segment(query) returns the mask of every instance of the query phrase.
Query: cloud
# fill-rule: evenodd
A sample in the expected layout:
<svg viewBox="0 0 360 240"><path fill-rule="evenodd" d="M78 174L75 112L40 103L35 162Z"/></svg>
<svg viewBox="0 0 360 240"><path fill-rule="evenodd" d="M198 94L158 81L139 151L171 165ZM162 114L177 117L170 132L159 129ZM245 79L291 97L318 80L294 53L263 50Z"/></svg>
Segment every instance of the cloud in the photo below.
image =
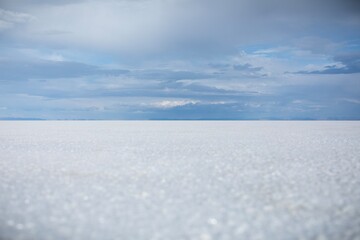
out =
<svg viewBox="0 0 360 240"><path fill-rule="evenodd" d="M43 5L47 6L56 5L58 6L71 4L88 1L86 0L25 0L27 1L21 0L2 0L1 3L4 6L10 8L22 8L26 9L26 8L39 6Z"/></svg>
<svg viewBox="0 0 360 240"><path fill-rule="evenodd" d="M29 21L34 19L34 17L30 15L25 13L17 12L6 10L0 8L0 32L5 30L10 29L15 26L19 24L25 23Z"/></svg>
<svg viewBox="0 0 360 240"><path fill-rule="evenodd" d="M358 5L354 0L306 0L302 1L276 0L263 1L257 0L199 0L195 1L187 0L58 0L1 0L0 5L0 35L0 86L2 113L11 116L50 118L139 119L230 119L349 118L360 118L359 104L353 101L359 99L359 41L360 17Z"/></svg>
<svg viewBox="0 0 360 240"><path fill-rule="evenodd" d="M339 30L351 27L359 27L358 11L353 7L351 1L324 0L312 1L296 1L274 0L264 2L249 0L240 1L232 0L217 1L213 0L185 1L148 0L136 1L114 1L110 0L102 1L11 1L7 0L2 2L1 6L12 9L26 11L37 19L30 22L20 31L15 31L10 35L23 44L30 41L41 45L89 49L108 52L115 52L119 54L164 54L172 51L174 55L206 55L234 51L240 45L264 42L272 42L296 38L299 34L307 36L320 33L313 26L319 26L326 30L330 28ZM299 45L307 46L309 40L305 40ZM72 33L70 34L49 34L47 33ZM347 36L352 32L348 31Z"/></svg>
<svg viewBox="0 0 360 240"><path fill-rule="evenodd" d="M352 52L348 53L345 53L337 55L334 58L334 60L340 62L346 66L344 67L348 72L349 73L356 73L360 72L360 52Z"/></svg>
<svg viewBox="0 0 360 240"><path fill-rule="evenodd" d="M360 104L360 99L353 99L343 98L345 99L340 99L340 100L351 103L356 104Z"/></svg>
<svg viewBox="0 0 360 240"><path fill-rule="evenodd" d="M248 64L238 65L234 65L233 67L235 70L244 71L257 72L262 70L264 68L260 67L253 67L252 65L247 63Z"/></svg>
<svg viewBox="0 0 360 240"><path fill-rule="evenodd" d="M199 103L199 101L193 100L162 100L164 101L156 102L152 105L157 108L162 108L166 109L171 108L182 106L188 105L191 104L195 104Z"/></svg>
<svg viewBox="0 0 360 240"><path fill-rule="evenodd" d="M2 106L7 108L1 116L26 117L34 117L52 119L72 118L77 119L210 119L289 119L293 118L300 119L309 118L316 119L337 118L356 119L360 110L359 105L352 102L338 99L359 99L358 89L359 85L357 79L349 76L343 77L337 75L329 76L320 76L306 75L302 77L296 75L297 79L292 79L279 85L274 84L271 88L272 94L249 94L234 90L227 92L221 89L207 87L207 81L203 86L193 83L174 85L172 81L168 87L165 82L152 81L148 82L134 79L134 83L130 85L130 80L126 79L123 86L112 89L105 86L111 82L102 78L96 79L51 79L46 81L34 80L30 81L25 84L15 81L5 84L1 83L1 98ZM114 78L112 83L121 83L121 77ZM25 95L21 92L30 93Z"/></svg>
<svg viewBox="0 0 360 240"><path fill-rule="evenodd" d="M132 76L136 76L138 78L145 79L149 79L170 80L174 80L193 79L203 79L210 78L214 77L210 74L203 73L199 72L187 71L180 71L165 69L151 69L147 70L141 70L133 71Z"/></svg>
<svg viewBox="0 0 360 240"><path fill-rule="evenodd" d="M341 64L338 64L328 65L324 67L324 69L312 71L300 71L297 73L308 74L347 74L360 73L360 52L351 52L349 53L343 53L336 55L332 58L337 62Z"/></svg>
<svg viewBox="0 0 360 240"><path fill-rule="evenodd" d="M30 79L38 79L61 78L68 78L84 76L93 75L115 75L122 74L130 72L126 70L121 70L117 69L111 70L100 69L99 67L91 65L76 62L62 61L48 61L44 60L32 61L12 61L0 60L0 71L1 73L0 80L13 80L22 81ZM52 56L58 59L55 60L59 60L59 56Z"/></svg>
<svg viewBox="0 0 360 240"><path fill-rule="evenodd" d="M214 68L221 71L228 71L233 70L245 72L258 72L262 70L264 68L262 67L254 67L252 64L248 63L240 64L222 63L211 63L208 65L212 68Z"/></svg>
<svg viewBox="0 0 360 240"><path fill-rule="evenodd" d="M342 46L343 48L343 43L334 42L328 39L314 36L308 36L295 40L294 45L296 47L302 50L306 50L312 52L310 53L319 54L323 54L327 55L336 53L337 50L341 49Z"/></svg>

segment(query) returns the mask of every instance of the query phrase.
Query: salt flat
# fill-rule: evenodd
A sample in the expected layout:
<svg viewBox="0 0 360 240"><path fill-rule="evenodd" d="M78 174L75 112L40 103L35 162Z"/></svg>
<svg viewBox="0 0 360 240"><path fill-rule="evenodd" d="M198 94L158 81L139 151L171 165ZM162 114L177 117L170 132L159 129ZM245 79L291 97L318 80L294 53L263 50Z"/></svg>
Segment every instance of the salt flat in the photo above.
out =
<svg viewBox="0 0 360 240"><path fill-rule="evenodd" d="M360 122L338 122L234 121L68 121L1 121L0 126L0 240L15 239L59 240L66 239L199 239L203 240L216 239L360 239Z"/></svg>

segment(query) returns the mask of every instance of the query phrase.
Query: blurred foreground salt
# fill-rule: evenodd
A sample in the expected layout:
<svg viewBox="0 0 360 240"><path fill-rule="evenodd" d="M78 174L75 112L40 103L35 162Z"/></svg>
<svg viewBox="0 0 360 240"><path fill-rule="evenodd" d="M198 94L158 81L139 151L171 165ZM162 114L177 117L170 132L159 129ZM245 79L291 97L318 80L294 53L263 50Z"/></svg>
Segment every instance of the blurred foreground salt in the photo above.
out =
<svg viewBox="0 0 360 240"><path fill-rule="evenodd" d="M100 239L258 239L360 239L360 122L245 122L139 121L135 122L107 121L80 121L23 122L1 121L0 126L0 239L29 239L46 240L79 239L83 240Z"/></svg>

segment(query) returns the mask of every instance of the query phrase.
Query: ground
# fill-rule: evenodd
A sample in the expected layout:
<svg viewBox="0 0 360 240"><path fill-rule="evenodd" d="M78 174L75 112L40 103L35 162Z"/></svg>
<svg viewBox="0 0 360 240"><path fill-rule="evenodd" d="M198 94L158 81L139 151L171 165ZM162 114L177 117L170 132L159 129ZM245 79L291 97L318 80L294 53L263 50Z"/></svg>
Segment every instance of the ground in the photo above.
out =
<svg viewBox="0 0 360 240"><path fill-rule="evenodd" d="M360 239L360 122L328 121L134 121L0 121L0 240L21 239L27 240L98 239L200 239Z"/></svg>

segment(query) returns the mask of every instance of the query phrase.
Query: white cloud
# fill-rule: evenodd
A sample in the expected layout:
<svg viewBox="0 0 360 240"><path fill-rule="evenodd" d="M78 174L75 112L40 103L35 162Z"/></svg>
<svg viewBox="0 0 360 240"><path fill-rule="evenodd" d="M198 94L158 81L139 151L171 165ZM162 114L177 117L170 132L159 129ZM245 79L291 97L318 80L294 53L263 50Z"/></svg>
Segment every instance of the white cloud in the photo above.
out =
<svg viewBox="0 0 360 240"><path fill-rule="evenodd" d="M319 37L312 36L308 36L296 40L295 42L295 46L300 49L309 51L314 54L323 54L327 55L332 54L344 44L334 42L328 39Z"/></svg>
<svg viewBox="0 0 360 240"><path fill-rule="evenodd" d="M188 105L192 104L196 104L200 102L196 100L162 100L164 101L156 102L152 105L157 108L161 108L166 109L171 108Z"/></svg>
<svg viewBox="0 0 360 240"><path fill-rule="evenodd" d="M3 30L9 29L13 27L17 24L19 24L27 22L34 19L34 17L28 14L24 13L11 11L5 10L0 8L0 31Z"/></svg>
<svg viewBox="0 0 360 240"><path fill-rule="evenodd" d="M290 50L294 50L292 48L284 46L279 46L281 47L277 47L261 49L255 51L254 54L265 55L276 53L286 52Z"/></svg>
<svg viewBox="0 0 360 240"><path fill-rule="evenodd" d="M45 61L46 60L55 61L61 62L65 60L65 58L60 54L54 53L47 56L44 56Z"/></svg>
<svg viewBox="0 0 360 240"><path fill-rule="evenodd" d="M342 98L344 99L340 99L343 101L356 104L360 104L360 99L356 99Z"/></svg>

